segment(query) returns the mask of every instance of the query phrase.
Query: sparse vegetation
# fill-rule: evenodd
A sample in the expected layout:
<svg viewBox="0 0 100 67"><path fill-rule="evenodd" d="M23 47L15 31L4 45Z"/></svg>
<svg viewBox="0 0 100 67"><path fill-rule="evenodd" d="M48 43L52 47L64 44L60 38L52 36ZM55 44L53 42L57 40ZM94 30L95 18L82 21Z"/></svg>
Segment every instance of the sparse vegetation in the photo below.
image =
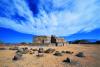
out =
<svg viewBox="0 0 100 67"><path fill-rule="evenodd" d="M94 43L96 44L100 44L100 40L99 40Z"/></svg>
<svg viewBox="0 0 100 67"><path fill-rule="evenodd" d="M87 40L76 40L72 42L75 44L88 44L90 42Z"/></svg>
<svg viewBox="0 0 100 67"><path fill-rule="evenodd" d="M84 39L80 40L69 41L70 44L100 44L100 40L92 41L94 42Z"/></svg>

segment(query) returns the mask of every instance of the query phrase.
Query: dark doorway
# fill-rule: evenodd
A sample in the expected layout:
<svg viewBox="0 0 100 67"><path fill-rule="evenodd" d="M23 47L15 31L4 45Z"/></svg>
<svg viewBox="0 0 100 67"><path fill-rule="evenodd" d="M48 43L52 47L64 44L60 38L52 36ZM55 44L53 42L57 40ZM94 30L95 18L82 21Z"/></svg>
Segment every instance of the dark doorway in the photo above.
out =
<svg viewBox="0 0 100 67"><path fill-rule="evenodd" d="M56 37L52 35L51 38L51 43L55 43L57 47Z"/></svg>

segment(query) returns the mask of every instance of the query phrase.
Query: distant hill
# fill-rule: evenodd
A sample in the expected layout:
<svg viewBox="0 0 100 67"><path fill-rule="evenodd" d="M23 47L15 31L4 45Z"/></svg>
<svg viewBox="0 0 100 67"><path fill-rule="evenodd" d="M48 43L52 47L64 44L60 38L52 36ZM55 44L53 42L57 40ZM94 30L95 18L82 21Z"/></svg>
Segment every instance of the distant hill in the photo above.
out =
<svg viewBox="0 0 100 67"><path fill-rule="evenodd" d="M67 41L71 44L100 44L100 40L90 39L81 39L79 40Z"/></svg>
<svg viewBox="0 0 100 67"><path fill-rule="evenodd" d="M88 32L81 32L81 31L75 34L73 34L69 36L63 36L64 39L65 37L66 41L69 41L80 40L84 39L87 40L91 42L96 42L94 41L100 40L100 28L98 29L96 29L92 31Z"/></svg>

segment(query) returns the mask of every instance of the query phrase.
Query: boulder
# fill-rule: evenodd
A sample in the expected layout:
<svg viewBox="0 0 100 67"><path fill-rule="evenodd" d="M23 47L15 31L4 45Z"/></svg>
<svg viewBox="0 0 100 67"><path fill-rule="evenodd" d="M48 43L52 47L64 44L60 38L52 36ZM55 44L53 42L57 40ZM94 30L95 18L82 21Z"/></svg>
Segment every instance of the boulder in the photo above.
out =
<svg viewBox="0 0 100 67"><path fill-rule="evenodd" d="M82 52L78 52L80 53L76 54L77 57L85 57L84 53Z"/></svg>
<svg viewBox="0 0 100 67"><path fill-rule="evenodd" d="M66 51L61 51L61 53L66 53Z"/></svg>
<svg viewBox="0 0 100 67"><path fill-rule="evenodd" d="M22 55L21 53L17 53L13 58L12 60L16 61L21 59Z"/></svg>
<svg viewBox="0 0 100 67"><path fill-rule="evenodd" d="M66 51L67 54L72 54L74 53L70 51Z"/></svg>
<svg viewBox="0 0 100 67"><path fill-rule="evenodd" d="M21 49L23 49L23 54L27 54L29 51L27 47Z"/></svg>
<svg viewBox="0 0 100 67"><path fill-rule="evenodd" d="M16 51L16 53L20 53L23 54L23 50L24 49L20 48Z"/></svg>
<svg viewBox="0 0 100 67"><path fill-rule="evenodd" d="M30 50L29 53L30 54L34 54L34 51Z"/></svg>
<svg viewBox="0 0 100 67"><path fill-rule="evenodd" d="M34 51L38 51L38 49L31 49Z"/></svg>
<svg viewBox="0 0 100 67"><path fill-rule="evenodd" d="M56 56L62 56L62 53L58 51L57 51L53 54Z"/></svg>
<svg viewBox="0 0 100 67"><path fill-rule="evenodd" d="M44 53L44 49L43 48L39 48L38 53Z"/></svg>
<svg viewBox="0 0 100 67"><path fill-rule="evenodd" d="M62 62L71 63L71 59L69 58L67 58Z"/></svg>
<svg viewBox="0 0 100 67"><path fill-rule="evenodd" d="M45 49L45 53L52 53L56 50L54 49L50 48L46 50Z"/></svg>
<svg viewBox="0 0 100 67"><path fill-rule="evenodd" d="M39 54L35 56L40 57L44 56L44 49L43 48L39 48L38 53Z"/></svg>
<svg viewBox="0 0 100 67"><path fill-rule="evenodd" d="M20 48L15 52L18 53L27 54L29 52L28 48Z"/></svg>

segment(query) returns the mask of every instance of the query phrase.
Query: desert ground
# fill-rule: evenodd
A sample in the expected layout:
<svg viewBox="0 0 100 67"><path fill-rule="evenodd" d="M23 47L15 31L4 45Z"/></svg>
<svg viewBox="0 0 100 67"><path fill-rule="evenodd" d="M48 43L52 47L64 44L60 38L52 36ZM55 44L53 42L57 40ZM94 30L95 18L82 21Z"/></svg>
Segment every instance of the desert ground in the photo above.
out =
<svg viewBox="0 0 100 67"><path fill-rule="evenodd" d="M13 56L14 57L16 50L0 50L0 67L100 67L100 45L80 44L81 45L73 44L75 45L71 44L66 46L62 46L54 47L56 46L42 47L42 48L46 49L51 48L55 48L57 52L58 51L61 51L66 50L74 52L73 54L64 54L61 56L56 56L52 55L55 53L46 54L45 53L43 57L37 57L36 54L24 54L22 57L22 59L15 61L12 60ZM85 56L86 57L81 57L83 58L75 56L78 52L83 52ZM64 60L68 57L71 59L72 63L68 63L62 61ZM36 48L38 49L39 47L32 46L34 47L28 46L20 46L20 48L23 47Z"/></svg>

